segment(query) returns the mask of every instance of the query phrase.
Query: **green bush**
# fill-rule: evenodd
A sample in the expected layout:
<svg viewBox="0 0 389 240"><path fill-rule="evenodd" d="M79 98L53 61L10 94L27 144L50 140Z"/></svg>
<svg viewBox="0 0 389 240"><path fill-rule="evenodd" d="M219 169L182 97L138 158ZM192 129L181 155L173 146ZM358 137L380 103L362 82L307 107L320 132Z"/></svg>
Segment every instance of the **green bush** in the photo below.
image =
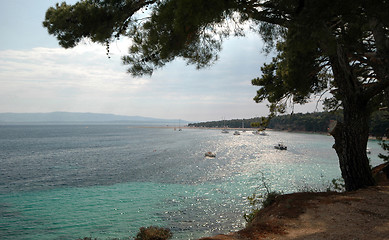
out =
<svg viewBox="0 0 389 240"><path fill-rule="evenodd" d="M252 207L252 209L250 213L245 213L243 217L248 223L252 222L252 221L257 214L260 210L260 209L265 208L271 205L275 202L276 198L282 194L281 192L271 191L269 191L267 187L266 190L267 190L265 194L255 194L255 193L250 197L247 198L249 202L249 203Z"/></svg>
<svg viewBox="0 0 389 240"><path fill-rule="evenodd" d="M345 184L343 178L339 178L337 179L332 179L331 183L331 187L330 185L329 189L333 189L333 191L342 192L346 191L345 190Z"/></svg>
<svg viewBox="0 0 389 240"><path fill-rule="evenodd" d="M262 203L263 208L265 208L269 206L275 202L276 198L280 195L282 194L279 192L273 191L268 193L267 193Z"/></svg>
<svg viewBox="0 0 389 240"><path fill-rule="evenodd" d="M145 228L146 227L141 227L139 230L138 234L136 235L135 240L166 240L171 238L173 234L171 233L170 229L157 227L153 226L152 226Z"/></svg>
<svg viewBox="0 0 389 240"><path fill-rule="evenodd" d="M267 184L265 178L264 173L260 171L259 173L262 175L262 183L263 187L266 191L263 195L262 193L258 194L254 193L252 196L247 198L252 208L250 213L245 213L243 216L246 221L246 222L250 223L255 217L260 210L260 209L265 208L273 204L278 196L283 194L282 192L272 191L271 191L269 186Z"/></svg>

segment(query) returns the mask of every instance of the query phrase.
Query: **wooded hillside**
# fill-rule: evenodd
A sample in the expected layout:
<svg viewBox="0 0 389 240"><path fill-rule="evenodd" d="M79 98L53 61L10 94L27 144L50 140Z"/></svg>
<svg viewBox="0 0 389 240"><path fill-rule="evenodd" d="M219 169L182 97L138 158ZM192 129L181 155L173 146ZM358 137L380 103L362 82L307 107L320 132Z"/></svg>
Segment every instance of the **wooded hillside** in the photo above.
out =
<svg viewBox="0 0 389 240"><path fill-rule="evenodd" d="M276 116L271 119L267 127L268 128L278 130L297 131L320 132L327 132L328 127L331 120L342 120L342 112L330 113L332 112L317 112L315 113L308 113L304 114L300 113ZM253 123L261 121L260 117L247 119L238 119L192 123L188 124L188 126L197 127L217 127L221 128L225 127L234 128L251 128ZM389 112L385 111L378 111L373 114L370 121L370 134L374 136L384 136L389 126Z"/></svg>

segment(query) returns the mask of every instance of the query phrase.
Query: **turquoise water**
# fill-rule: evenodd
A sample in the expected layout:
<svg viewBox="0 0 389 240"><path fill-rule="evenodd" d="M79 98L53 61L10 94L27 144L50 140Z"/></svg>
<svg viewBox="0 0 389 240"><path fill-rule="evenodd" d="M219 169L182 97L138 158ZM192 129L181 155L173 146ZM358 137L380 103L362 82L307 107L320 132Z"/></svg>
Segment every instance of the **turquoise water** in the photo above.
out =
<svg viewBox="0 0 389 240"><path fill-rule="evenodd" d="M119 238L123 239L135 236L139 227L153 225L171 228L175 239L194 239L204 236L238 230L244 226L243 214L250 209L246 198L254 192L263 191L263 178L271 189L286 193L296 191L307 186L319 188L340 176L336 155L332 148L333 138L323 135L289 133L269 131L269 136L257 136L248 131L238 136L223 134L218 130L185 129L181 132L162 128L137 128L117 125L110 126L0 126L0 161L0 239L75 239L88 236L103 239ZM381 151L376 141L370 141L372 166L382 162L375 156ZM281 140L288 146L288 151L279 151L272 147ZM203 157L208 150L217 153L215 159Z"/></svg>

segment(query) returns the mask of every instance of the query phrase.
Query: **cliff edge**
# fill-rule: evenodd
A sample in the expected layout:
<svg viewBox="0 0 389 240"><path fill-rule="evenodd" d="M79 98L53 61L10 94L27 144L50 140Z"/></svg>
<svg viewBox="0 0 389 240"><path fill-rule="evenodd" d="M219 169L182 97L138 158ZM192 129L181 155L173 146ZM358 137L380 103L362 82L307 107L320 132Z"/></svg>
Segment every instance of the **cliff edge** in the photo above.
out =
<svg viewBox="0 0 389 240"><path fill-rule="evenodd" d="M352 192L338 193L334 192L314 193L297 193L282 195L277 198L275 203L268 207L261 210L252 223L248 224L246 228L234 233L203 238L200 240L233 240L286 239L303 240L340 239L344 240L353 239L373 239L380 240L389 239L389 183L388 178L381 175L378 180L378 185ZM382 172L379 168L378 172Z"/></svg>

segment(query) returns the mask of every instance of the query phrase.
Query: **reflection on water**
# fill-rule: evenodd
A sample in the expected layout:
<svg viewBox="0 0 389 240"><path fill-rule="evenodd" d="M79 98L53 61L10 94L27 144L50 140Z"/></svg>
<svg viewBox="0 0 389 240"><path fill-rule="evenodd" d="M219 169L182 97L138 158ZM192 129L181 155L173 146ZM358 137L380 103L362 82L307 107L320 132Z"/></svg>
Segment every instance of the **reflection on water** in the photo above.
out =
<svg viewBox="0 0 389 240"><path fill-rule="evenodd" d="M193 239L203 236L237 230L244 226L243 214L250 208L246 199L254 192L263 190L263 179L271 189L286 193L295 191L305 186L319 187L340 176L336 154L332 148L333 138L324 135L288 133L269 131L267 136L254 135L249 131L239 135L223 134L218 130L185 129L179 132L172 129L144 128L129 128L124 126L33 126L1 126L0 131L0 217L0 239L73 239L88 236L103 238L122 238L135 235L140 226L158 225L171 228L176 239ZM376 156L381 151L376 141L371 141L368 146L372 151L372 165L377 165L380 161ZM289 147L287 151L275 150L274 145L281 141ZM216 158L205 158L204 153L210 151L216 154Z"/></svg>

